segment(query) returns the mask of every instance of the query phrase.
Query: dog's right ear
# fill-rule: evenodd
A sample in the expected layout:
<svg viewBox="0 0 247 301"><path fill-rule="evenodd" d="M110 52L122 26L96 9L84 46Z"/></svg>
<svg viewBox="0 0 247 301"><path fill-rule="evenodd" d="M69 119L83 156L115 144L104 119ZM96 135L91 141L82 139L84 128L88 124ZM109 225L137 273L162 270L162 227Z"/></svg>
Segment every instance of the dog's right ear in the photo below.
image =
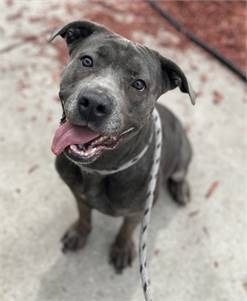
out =
<svg viewBox="0 0 247 301"><path fill-rule="evenodd" d="M96 23L88 21L75 21L68 24L54 32L52 36L50 37L49 42L53 41L57 36L61 36L64 40L65 39L70 53L73 51L82 40L92 35L93 34L101 32L106 32L107 30L105 27L101 26Z"/></svg>

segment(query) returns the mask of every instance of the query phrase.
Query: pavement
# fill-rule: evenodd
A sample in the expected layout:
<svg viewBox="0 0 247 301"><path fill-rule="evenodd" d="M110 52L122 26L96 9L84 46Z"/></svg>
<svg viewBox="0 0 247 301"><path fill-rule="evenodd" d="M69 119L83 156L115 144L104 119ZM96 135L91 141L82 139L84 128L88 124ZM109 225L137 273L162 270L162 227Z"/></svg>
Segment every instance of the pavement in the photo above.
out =
<svg viewBox="0 0 247 301"><path fill-rule="evenodd" d="M50 150L51 139L61 114L61 109L56 99L58 90L60 66L55 48L47 44L41 45L34 37L47 30L44 24L38 22L31 24L27 22L27 15L37 20L51 3L62 7L64 1L28 1L0 2L1 65L0 96L0 164L0 301L100 301L144 301L138 271L138 260L119 277L108 263L108 251L121 220L113 218L94 212L94 227L86 248L76 254L62 255L59 239L65 230L77 217L76 206L70 191L59 178L54 169L54 157ZM192 202L184 209L172 202L166 191L162 189L158 204L153 211L149 245L150 255L149 263L154 301L247 301L247 263L246 140L246 88L242 82L217 62L193 46L183 51L176 49L164 49L156 41L160 38L139 33L146 44L173 59L182 67L199 95L196 106L191 106L188 96L175 90L164 95L158 100L167 106L179 116L188 132L194 149L194 157L189 174L192 191ZM23 39L23 33L32 33L31 37ZM21 7L25 7L22 16L17 17ZM61 9L51 13L63 15ZM64 12L64 19L70 19Z"/></svg>

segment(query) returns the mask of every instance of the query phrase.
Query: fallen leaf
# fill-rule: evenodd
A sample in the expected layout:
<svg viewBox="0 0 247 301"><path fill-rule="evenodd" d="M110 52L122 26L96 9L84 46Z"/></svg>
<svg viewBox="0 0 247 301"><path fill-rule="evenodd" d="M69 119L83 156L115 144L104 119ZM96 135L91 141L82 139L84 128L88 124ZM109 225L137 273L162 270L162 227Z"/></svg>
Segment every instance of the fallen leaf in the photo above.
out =
<svg viewBox="0 0 247 301"><path fill-rule="evenodd" d="M15 189L16 193L20 194L21 193L21 189L19 188L17 188Z"/></svg>
<svg viewBox="0 0 247 301"><path fill-rule="evenodd" d="M247 281L243 283L243 287L244 287L246 294L247 292Z"/></svg>
<svg viewBox="0 0 247 301"><path fill-rule="evenodd" d="M48 115L47 118L47 122L51 122L53 119L52 115Z"/></svg>
<svg viewBox="0 0 247 301"><path fill-rule="evenodd" d="M191 211L188 215L189 217L193 217L199 214L200 211L198 210L194 210L196 211Z"/></svg>
<svg viewBox="0 0 247 301"><path fill-rule="evenodd" d="M206 82L208 81L208 76L205 74L201 74L200 78L201 82L205 83Z"/></svg>
<svg viewBox="0 0 247 301"><path fill-rule="evenodd" d="M27 110L28 109L24 106L18 106L17 109L18 112L23 112Z"/></svg>
<svg viewBox="0 0 247 301"><path fill-rule="evenodd" d="M157 248L154 252L154 255L157 256L160 254L160 250L158 249Z"/></svg>
<svg viewBox="0 0 247 301"><path fill-rule="evenodd" d="M202 91L197 91L196 93L196 97L199 97L203 95Z"/></svg>
<svg viewBox="0 0 247 301"><path fill-rule="evenodd" d="M35 170L39 168L39 165L37 164L35 164L29 168L28 173L29 174L33 173Z"/></svg>
<svg viewBox="0 0 247 301"><path fill-rule="evenodd" d="M34 122L38 119L37 118L36 116L32 116L30 120L33 122Z"/></svg>
<svg viewBox="0 0 247 301"><path fill-rule="evenodd" d="M219 264L216 260L214 263L214 267L217 268L219 267Z"/></svg>
<svg viewBox="0 0 247 301"><path fill-rule="evenodd" d="M213 100L214 104L219 104L224 98L224 97L221 93L216 90L214 91L213 92Z"/></svg>
<svg viewBox="0 0 247 301"><path fill-rule="evenodd" d="M207 236L209 236L209 232L207 227L203 226L202 231L203 229L204 234Z"/></svg>
<svg viewBox="0 0 247 301"><path fill-rule="evenodd" d="M219 181L214 181L211 185L207 191L207 192L205 196L206 199L207 197L207 199L211 197L211 196L219 185Z"/></svg>

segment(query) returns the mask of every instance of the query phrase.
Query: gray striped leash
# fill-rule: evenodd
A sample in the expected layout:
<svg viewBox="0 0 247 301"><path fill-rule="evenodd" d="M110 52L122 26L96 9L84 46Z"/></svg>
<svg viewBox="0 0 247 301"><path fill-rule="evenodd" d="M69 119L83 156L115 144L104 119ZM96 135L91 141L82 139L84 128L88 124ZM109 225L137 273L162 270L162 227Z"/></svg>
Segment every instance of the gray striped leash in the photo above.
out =
<svg viewBox="0 0 247 301"><path fill-rule="evenodd" d="M150 176L150 180L148 186L144 213L141 228L139 242L139 250L140 272L145 301L152 301L150 286L150 280L147 267L147 249L148 235L152 208L154 199L154 195L156 187L160 164L162 141L162 130L160 117L158 111L154 107L153 114L154 125L155 135L155 146L153 162L151 169ZM143 156L146 152L152 140L152 134L147 144L144 148L139 154L129 161L125 163L116 169L108 170L96 170L85 166L81 167L84 171L91 173L97 173L103 175L113 174L117 172L122 171L132 166L138 162Z"/></svg>
<svg viewBox="0 0 247 301"><path fill-rule="evenodd" d="M139 250L140 270L142 285L145 298L146 301L152 301L152 296L150 286L150 279L147 267L147 247L149 227L150 225L151 212L154 200L154 195L156 187L159 171L161 154L162 140L162 130L160 117L158 111L154 108L153 115L155 126L155 147L154 154L153 163L151 168L150 179L148 186L145 207L144 214L141 227L139 242Z"/></svg>

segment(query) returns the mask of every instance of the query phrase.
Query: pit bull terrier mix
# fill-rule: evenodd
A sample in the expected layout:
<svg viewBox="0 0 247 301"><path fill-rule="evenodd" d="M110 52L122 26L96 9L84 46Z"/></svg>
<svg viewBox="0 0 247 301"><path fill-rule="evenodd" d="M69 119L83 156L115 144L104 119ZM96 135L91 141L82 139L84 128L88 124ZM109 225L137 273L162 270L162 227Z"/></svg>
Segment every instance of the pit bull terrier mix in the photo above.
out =
<svg viewBox="0 0 247 301"><path fill-rule="evenodd" d="M60 35L66 42L70 56L70 60L63 72L59 95L63 108L63 117L60 126L55 134L52 145L53 152L57 155L56 162L56 168L62 179L69 187L77 202L79 213L79 218L67 231L62 239L63 251L75 251L84 247L88 236L91 230L91 219L92 209L96 209L105 214L124 217L123 223L110 249L110 261L117 272L121 272L125 267L131 264L135 254L135 249L132 236L135 229L142 219L150 170L152 164L154 148L154 125L152 113L155 106L158 111L162 122L163 138L162 153L159 177L165 182L173 199L180 204L186 204L189 200L189 186L185 178L187 173L192 154L191 147L183 127L176 117L166 108L156 103L157 98L167 91L179 87L182 93L188 93L193 104L195 96L182 70L173 62L163 57L155 51L126 39L93 22L85 21L77 21L66 25L55 33L50 40ZM134 162L127 168L121 170L121 166L128 164L134 158ZM158 188L157 183L155 198L157 198Z"/></svg>

